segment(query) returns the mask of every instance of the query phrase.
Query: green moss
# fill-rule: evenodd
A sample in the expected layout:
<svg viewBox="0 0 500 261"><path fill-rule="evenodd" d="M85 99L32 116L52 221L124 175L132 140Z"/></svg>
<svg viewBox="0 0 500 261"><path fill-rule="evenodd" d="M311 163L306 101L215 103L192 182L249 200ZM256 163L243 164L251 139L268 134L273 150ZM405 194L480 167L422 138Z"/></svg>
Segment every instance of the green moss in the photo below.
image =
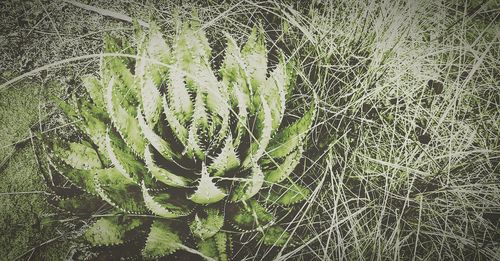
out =
<svg viewBox="0 0 500 261"><path fill-rule="evenodd" d="M32 125L37 123L39 116L38 112L39 100L43 101L47 100L43 96L39 96L40 86L28 85L14 86L0 97L0 144L0 156L1 160L0 175L0 232L0 255L8 260L12 260L24 254L29 257L32 248L57 236L54 230L53 224L47 223L45 218L53 211L47 206L45 193L46 187L43 178L39 173L37 161L30 139L25 140L30 134L30 129ZM38 251L45 249L48 245L41 248L34 253L35 256L44 256ZM61 251L50 251L50 255L56 255ZM50 87L46 91L55 89Z"/></svg>

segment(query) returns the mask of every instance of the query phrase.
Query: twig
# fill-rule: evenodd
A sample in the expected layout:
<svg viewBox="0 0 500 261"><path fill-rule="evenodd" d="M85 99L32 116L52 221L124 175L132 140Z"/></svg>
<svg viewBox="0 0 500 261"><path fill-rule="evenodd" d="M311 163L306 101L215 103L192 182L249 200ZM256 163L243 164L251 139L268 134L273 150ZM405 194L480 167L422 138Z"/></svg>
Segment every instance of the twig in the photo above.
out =
<svg viewBox="0 0 500 261"><path fill-rule="evenodd" d="M89 11L95 12L104 16L108 16L117 19L128 22L133 22L133 20L130 16L126 15L113 11L100 8L81 3L76 1L68 0L63 0L63 2L76 6ZM149 24L146 22L139 19L137 19L137 21L140 25L144 27L149 28Z"/></svg>

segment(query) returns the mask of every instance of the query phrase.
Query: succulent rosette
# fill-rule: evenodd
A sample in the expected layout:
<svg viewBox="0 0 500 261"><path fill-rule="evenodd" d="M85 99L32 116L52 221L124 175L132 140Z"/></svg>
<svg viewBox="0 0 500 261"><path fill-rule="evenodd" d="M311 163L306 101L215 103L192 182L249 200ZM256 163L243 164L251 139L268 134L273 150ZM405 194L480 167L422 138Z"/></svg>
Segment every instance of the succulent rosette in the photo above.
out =
<svg viewBox="0 0 500 261"><path fill-rule="evenodd" d="M212 51L206 36L194 21L179 26L177 35L168 43L154 24L145 32L137 32L134 45L118 39L106 38L99 77L89 76L83 78L85 92L66 101L59 101L59 106L75 128L76 134L64 138L52 136L46 140L51 168L50 183L56 195L52 203L74 215L88 215L93 222L83 227L81 238L91 246L100 249L130 244L141 246L139 254L146 258L157 258L184 251L194 253L207 259L228 260L232 255L232 242L235 236L244 233L255 233L254 239L271 246L291 245L293 241L284 226L280 225L280 213L285 213L309 196L310 190L300 184L292 173L301 160L306 136L316 115L316 100L306 105L303 115L285 123L284 118L288 99L293 91L296 77L293 64L281 54L279 61L268 70L268 53L261 28L255 27L242 48L228 34L224 59L216 72L212 67Z"/></svg>

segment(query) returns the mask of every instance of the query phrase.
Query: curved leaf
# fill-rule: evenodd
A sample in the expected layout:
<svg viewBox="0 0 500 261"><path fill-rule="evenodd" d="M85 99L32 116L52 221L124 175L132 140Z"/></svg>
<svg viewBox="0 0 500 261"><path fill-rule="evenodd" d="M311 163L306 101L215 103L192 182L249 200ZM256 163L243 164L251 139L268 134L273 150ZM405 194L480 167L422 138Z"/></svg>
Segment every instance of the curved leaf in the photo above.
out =
<svg viewBox="0 0 500 261"><path fill-rule="evenodd" d="M262 88L263 89L267 74L267 53L263 31L262 27L253 27L252 31L247 41L243 47L241 52L242 58L245 64L245 69L249 78L251 86L251 93L262 93L258 90ZM257 99L261 97L257 97Z"/></svg>
<svg viewBox="0 0 500 261"><path fill-rule="evenodd" d="M234 216L232 217L233 223L238 229L245 231L256 229L261 230L273 222L274 216L266 210L263 206L259 204L256 200L251 199L246 201L242 201L242 203L238 205L237 210Z"/></svg>
<svg viewBox="0 0 500 261"><path fill-rule="evenodd" d="M318 103L318 99L316 94L314 94L314 103L311 107L302 118L294 122L294 123L279 131L278 131L272 139L267 150L267 155L273 158L281 158L286 156L298 147L302 143L303 139L309 131L311 127L315 117L317 109Z"/></svg>
<svg viewBox="0 0 500 261"><path fill-rule="evenodd" d="M138 80L141 92L141 104L145 115L145 119L147 123L154 126L158 121L162 106L161 96L159 88L165 80L165 76L169 70L169 66L172 61L172 57L169 46L168 46L158 28L154 23L151 23L149 34L142 34L141 37L142 41L139 46L138 54L140 58L137 59L135 69L135 75Z"/></svg>
<svg viewBox="0 0 500 261"><path fill-rule="evenodd" d="M202 140L200 139L204 133L206 136L209 125L208 121L208 117L205 106L204 101L204 95L202 91L198 89L196 96L195 106L190 127L189 129L186 150L187 155L191 157L196 156L198 159L203 160L205 159L205 153L201 146Z"/></svg>
<svg viewBox="0 0 500 261"><path fill-rule="evenodd" d="M169 75L167 91L169 102L176 117L181 124L186 124L191 117L193 112L193 103L189 92L186 86L185 79L185 72L175 66L171 68Z"/></svg>
<svg viewBox="0 0 500 261"><path fill-rule="evenodd" d="M155 149L166 159L173 159L171 158L175 156L175 154L172 149L171 150L170 144L157 134L154 131L148 124L145 120L140 111L139 109L138 111L138 115L137 116L140 128L141 128L142 132L146 138Z"/></svg>
<svg viewBox="0 0 500 261"><path fill-rule="evenodd" d="M271 188L266 197L268 201L277 203L284 206L287 206L301 202L305 200L310 196L311 192L308 188L301 186L294 182L289 181L289 182L274 186Z"/></svg>
<svg viewBox="0 0 500 261"><path fill-rule="evenodd" d="M66 143L61 140L54 140L51 152L58 158L73 168L85 170L91 169L102 168L102 164L98 154L89 142L84 141L78 142L70 142Z"/></svg>
<svg viewBox="0 0 500 261"><path fill-rule="evenodd" d="M191 233L199 239L203 241L215 235L222 227L224 223L224 216L220 214L219 210L210 208L206 210L206 217L200 218L197 213L189 226Z"/></svg>
<svg viewBox="0 0 500 261"><path fill-rule="evenodd" d="M256 131L256 136L254 141L250 145L250 147L246 157L243 163L243 167L247 167L251 164L256 164L258 160L262 157L265 152L268 145L271 139L272 125L272 119L271 110L267 102L261 94L260 99L261 109L257 113L257 117L255 129Z"/></svg>
<svg viewBox="0 0 500 261"><path fill-rule="evenodd" d="M249 81L246 74L245 69L246 65L241 56L240 49L234 39L230 35L226 34L227 43L227 47L225 51L225 55L223 63L219 71L223 81L228 88L228 92L231 94L232 102L240 107L248 108L252 106L251 101L251 94ZM248 110L244 109L245 113Z"/></svg>
<svg viewBox="0 0 500 261"><path fill-rule="evenodd" d="M64 177L69 180L69 182L84 191L91 194L95 194L97 193L95 188L94 177L97 172L102 171L101 169L91 169L85 170L72 168L61 160L53 158L49 161L51 161L52 166Z"/></svg>
<svg viewBox="0 0 500 261"><path fill-rule="evenodd" d="M279 164L275 166L272 169L264 171L265 175L265 181L272 183L280 183L289 176L300 162L303 152L303 145L299 144L297 149L285 157L285 159ZM270 165L274 165L276 163L273 161L271 161Z"/></svg>
<svg viewBox="0 0 500 261"><path fill-rule="evenodd" d="M142 191L145 204L148 209L154 214L163 217L170 218L174 218L188 215L192 212L188 207L187 202L181 200L175 199L167 192L152 193L148 191L146 187L143 182L142 187Z"/></svg>
<svg viewBox="0 0 500 261"><path fill-rule="evenodd" d="M209 176L206 165L203 162L201 174L201 177L194 193L188 198L192 201L199 204L209 204L217 202L223 199L226 195L221 189L217 187L215 183L213 182L213 178Z"/></svg>
<svg viewBox="0 0 500 261"><path fill-rule="evenodd" d="M130 85L135 85L132 80L125 82L113 76L109 82L106 91L105 98L107 106L107 111L113 123L120 135L128 146L133 150L136 155L142 156L144 152L144 148L146 144L141 131L136 115L137 115L136 108L138 105L133 95L129 93L131 89Z"/></svg>
<svg viewBox="0 0 500 261"><path fill-rule="evenodd" d="M142 219L120 216L111 216L107 217L103 217L99 218L96 222L86 229L83 235L86 240L90 243L95 246L106 246L113 245L122 244L129 240L131 240L134 234L137 234L137 230L143 225Z"/></svg>
<svg viewBox="0 0 500 261"><path fill-rule="evenodd" d="M182 245L182 241L177 232L173 229L173 225L169 221L163 220L155 220L152 225L146 243L145 247L142 252L145 257L152 258L156 258L168 255L174 252L179 249Z"/></svg>
<svg viewBox="0 0 500 261"><path fill-rule="evenodd" d="M287 79L289 76L285 70L285 66L283 58L282 58L277 66L273 71L270 76L265 82L263 88L260 89L262 92L271 109L272 121L272 125L273 133L278 129L280 125L285 112L286 96L286 85L289 80Z"/></svg>
<svg viewBox="0 0 500 261"><path fill-rule="evenodd" d="M164 113L169 126L173 133L180 143L184 145L184 147L186 147L188 142L188 131L179 121L170 108L168 103L165 97L163 95L163 103Z"/></svg>
<svg viewBox="0 0 500 261"><path fill-rule="evenodd" d="M116 169L125 177L138 183L141 179L143 175L147 171L145 167L130 151L118 135L114 133L110 130L106 137L107 152L111 162Z"/></svg>
<svg viewBox="0 0 500 261"><path fill-rule="evenodd" d="M174 174L167 170L156 165L154 161L149 147L145 151L145 157L144 155L146 165L149 171L152 175L155 178L159 181L169 186L176 187L187 187L191 183L190 179Z"/></svg>
<svg viewBox="0 0 500 261"><path fill-rule="evenodd" d="M231 241L228 234L222 232L218 232L212 237L205 240L198 240L198 248L201 253L216 260L225 261L229 260L228 257L228 253L230 253L231 246Z"/></svg>
<svg viewBox="0 0 500 261"><path fill-rule="evenodd" d="M173 44L173 53L176 61L179 65L181 69L191 74L191 69L192 67L200 64L207 63L211 57L211 49L207 39L205 35L204 31L199 29L199 25L200 24L191 19L190 23L184 23L180 29L180 33L176 37Z"/></svg>
<svg viewBox="0 0 500 261"><path fill-rule="evenodd" d="M109 169L103 170L97 173L95 177L96 190L103 200L104 200L113 206L127 213L143 213L148 212L143 200L142 191L141 187L134 182L124 176L115 168L111 168Z"/></svg>
<svg viewBox="0 0 500 261"><path fill-rule="evenodd" d="M264 175L262 171L259 166L255 164L252 168L250 172L250 176L245 179L247 180L238 182L234 189L231 199L231 201L237 201L246 200L251 198L259 192L262 187L264 180Z"/></svg>
<svg viewBox="0 0 500 261"><path fill-rule="evenodd" d="M228 171L232 170L236 168L240 165L240 161L236 153L236 150L234 146L232 136L230 132L226 139L225 144L220 153L215 157L213 161L208 167L208 171L215 176L221 176Z"/></svg>

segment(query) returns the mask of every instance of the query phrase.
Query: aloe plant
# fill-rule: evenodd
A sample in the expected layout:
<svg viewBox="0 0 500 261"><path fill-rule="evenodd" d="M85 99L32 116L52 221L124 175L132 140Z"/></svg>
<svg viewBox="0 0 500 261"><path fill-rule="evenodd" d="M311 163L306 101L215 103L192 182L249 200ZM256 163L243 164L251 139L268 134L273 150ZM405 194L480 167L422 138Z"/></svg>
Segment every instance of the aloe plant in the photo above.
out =
<svg viewBox="0 0 500 261"><path fill-rule="evenodd" d="M55 205L76 215L90 216L93 223L85 226L80 237L93 247L128 245L134 242L142 248L139 254L147 258L167 256L177 251L186 251L217 260L231 260L233 235L255 232L256 240L270 246L291 245L294 241L279 221L280 215L308 197L311 191L294 180L292 173L301 160L306 136L315 117L316 101L307 107L303 116L287 125L283 123L287 102L294 88L295 75L292 64L281 55L279 62L268 71L267 51L262 30L256 26L241 49L229 34L225 55L219 70L215 72L211 64L211 49L204 33L195 22L179 25L178 33L169 45L154 24L147 32L137 32L135 44L107 37L99 77L89 76L84 78L85 93L67 101L59 101L59 106L75 127L78 133L68 138L50 137L47 141L52 174L49 182L58 195L54 201Z"/></svg>

